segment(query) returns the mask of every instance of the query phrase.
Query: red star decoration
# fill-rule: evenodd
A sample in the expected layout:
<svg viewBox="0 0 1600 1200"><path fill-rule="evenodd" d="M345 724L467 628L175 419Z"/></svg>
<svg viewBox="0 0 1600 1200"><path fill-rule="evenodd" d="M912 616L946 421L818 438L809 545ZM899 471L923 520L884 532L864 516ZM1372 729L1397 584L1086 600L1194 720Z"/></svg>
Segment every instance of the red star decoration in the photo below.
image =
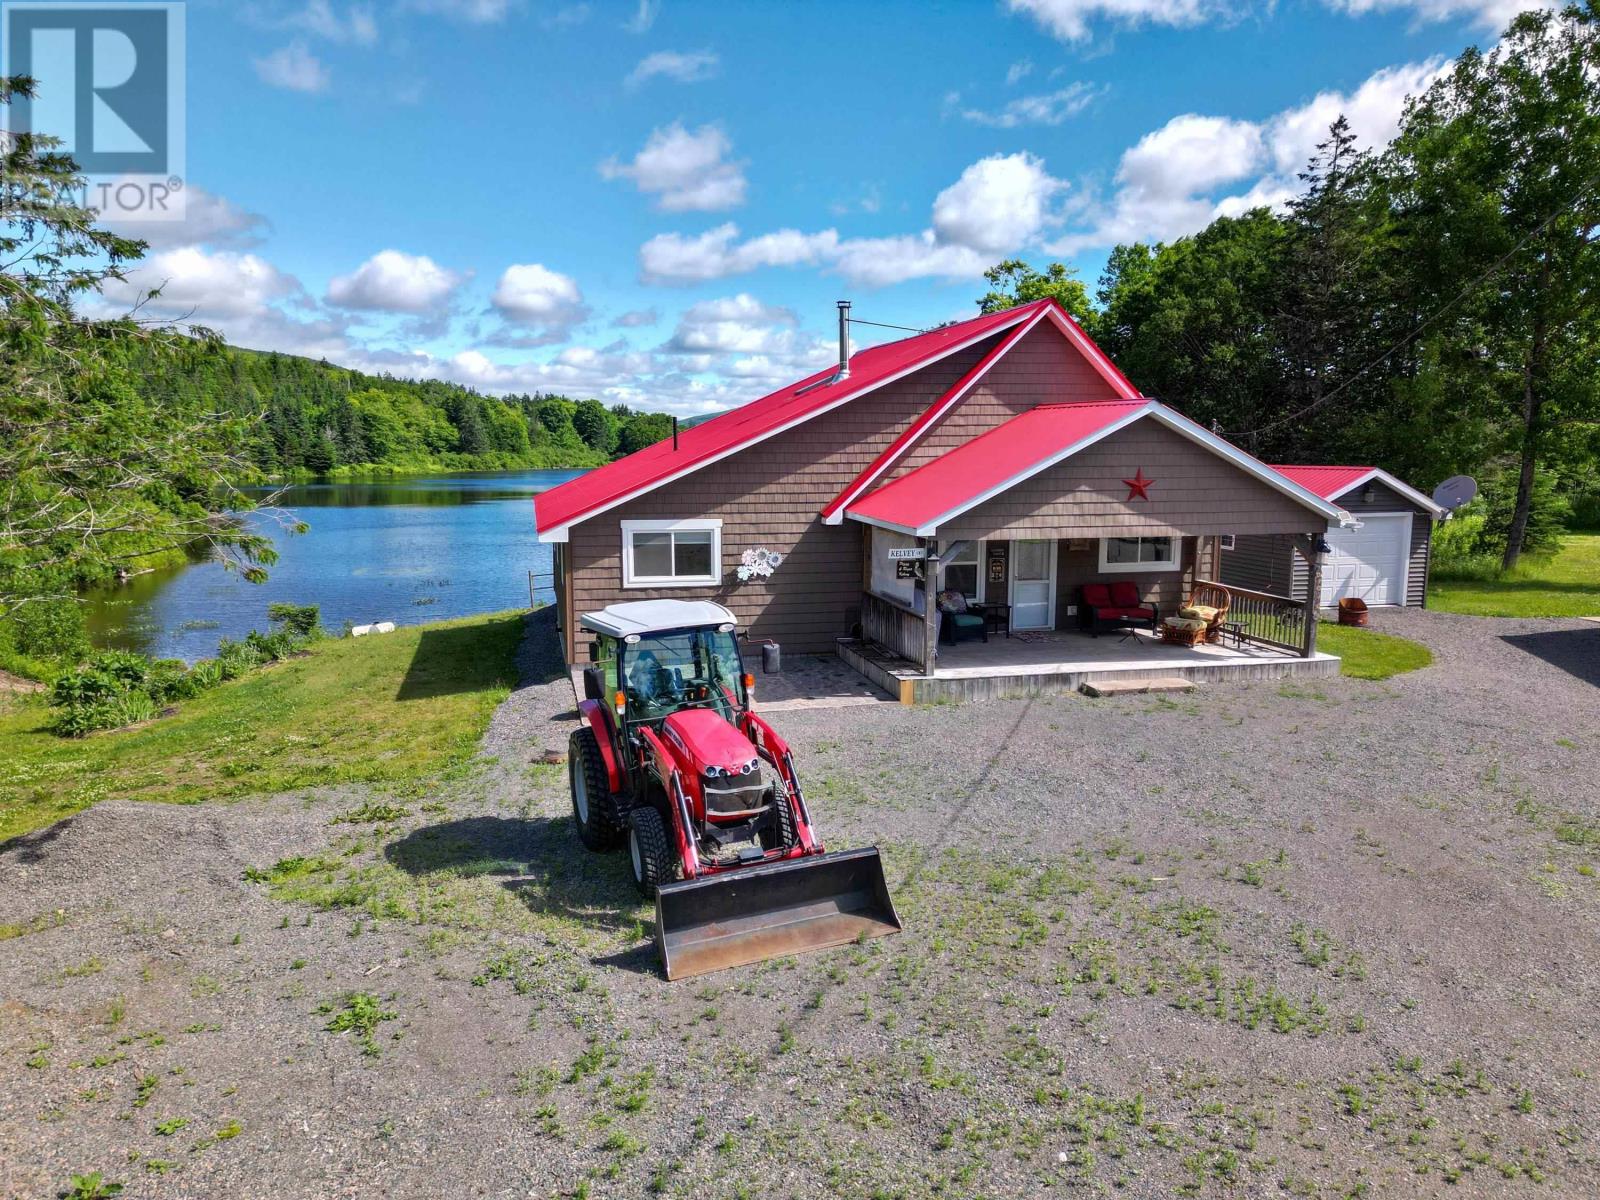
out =
<svg viewBox="0 0 1600 1200"><path fill-rule="evenodd" d="M1122 481L1130 490L1127 499L1130 502L1135 499L1149 500L1148 489L1156 480L1144 478L1141 467L1132 479L1123 479Z"/></svg>

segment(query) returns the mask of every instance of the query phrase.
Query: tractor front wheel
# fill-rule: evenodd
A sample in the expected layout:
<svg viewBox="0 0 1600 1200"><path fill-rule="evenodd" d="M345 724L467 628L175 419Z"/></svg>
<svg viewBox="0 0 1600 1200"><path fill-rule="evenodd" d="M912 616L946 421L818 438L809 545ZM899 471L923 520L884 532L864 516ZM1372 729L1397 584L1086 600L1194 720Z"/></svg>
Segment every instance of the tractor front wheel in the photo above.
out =
<svg viewBox="0 0 1600 1200"><path fill-rule="evenodd" d="M642 806L633 810L629 815L628 845L634 881L641 895L646 899L653 899L658 885L673 881L678 875L678 865L663 819L654 807Z"/></svg>
<svg viewBox="0 0 1600 1200"><path fill-rule="evenodd" d="M569 741L569 775L574 821L581 841L589 850L598 852L615 849L622 841L623 819L609 785L608 776L599 745L593 730L582 728L573 733Z"/></svg>

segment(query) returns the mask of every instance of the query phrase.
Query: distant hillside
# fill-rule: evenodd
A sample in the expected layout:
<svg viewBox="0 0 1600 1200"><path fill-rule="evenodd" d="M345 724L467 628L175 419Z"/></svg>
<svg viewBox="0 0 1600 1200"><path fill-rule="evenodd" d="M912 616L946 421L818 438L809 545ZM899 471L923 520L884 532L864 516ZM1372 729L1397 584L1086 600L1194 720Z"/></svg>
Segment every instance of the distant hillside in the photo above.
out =
<svg viewBox="0 0 1600 1200"><path fill-rule="evenodd" d="M215 410L262 415L246 454L268 476L358 474L367 471L420 471L597 466L671 434L670 416L545 393L494 398L455 384L376 376L301 357L196 343L193 352L177 363L135 358L128 366L144 387L184 393Z"/></svg>

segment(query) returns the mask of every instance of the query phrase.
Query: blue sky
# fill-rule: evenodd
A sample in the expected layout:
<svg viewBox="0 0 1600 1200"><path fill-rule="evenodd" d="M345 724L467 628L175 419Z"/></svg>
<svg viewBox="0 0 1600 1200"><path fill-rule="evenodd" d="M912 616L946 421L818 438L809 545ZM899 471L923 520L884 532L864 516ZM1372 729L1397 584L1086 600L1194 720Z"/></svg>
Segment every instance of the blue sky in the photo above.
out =
<svg viewBox="0 0 1600 1200"><path fill-rule="evenodd" d="M157 311L215 326L238 344L316 355L361 368L452 379L493 391L553 390L693 414L746 401L829 360L834 299L851 297L861 318L920 326L972 313L984 266L1008 256L1071 262L1092 283L1112 243L1183 236L1220 213L1282 200L1319 133L1342 110L1369 141L1388 138L1403 102L1468 43L1491 44L1515 0L1296 0L1263 6L1211 0L991 0L777 4L641 0L192 0L188 7L188 221L129 230L152 241L150 265L109 300L126 305L135 285L167 284Z"/></svg>

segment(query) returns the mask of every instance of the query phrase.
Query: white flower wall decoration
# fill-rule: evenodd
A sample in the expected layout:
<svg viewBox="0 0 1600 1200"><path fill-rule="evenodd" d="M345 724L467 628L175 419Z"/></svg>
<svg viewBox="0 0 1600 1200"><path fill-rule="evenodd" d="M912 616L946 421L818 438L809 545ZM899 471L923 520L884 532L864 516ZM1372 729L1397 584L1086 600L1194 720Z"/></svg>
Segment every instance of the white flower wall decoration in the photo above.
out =
<svg viewBox="0 0 1600 1200"><path fill-rule="evenodd" d="M742 582L747 582L753 579L770 577L784 561L784 555L761 546L745 550L741 558L741 563L736 572L738 579Z"/></svg>

